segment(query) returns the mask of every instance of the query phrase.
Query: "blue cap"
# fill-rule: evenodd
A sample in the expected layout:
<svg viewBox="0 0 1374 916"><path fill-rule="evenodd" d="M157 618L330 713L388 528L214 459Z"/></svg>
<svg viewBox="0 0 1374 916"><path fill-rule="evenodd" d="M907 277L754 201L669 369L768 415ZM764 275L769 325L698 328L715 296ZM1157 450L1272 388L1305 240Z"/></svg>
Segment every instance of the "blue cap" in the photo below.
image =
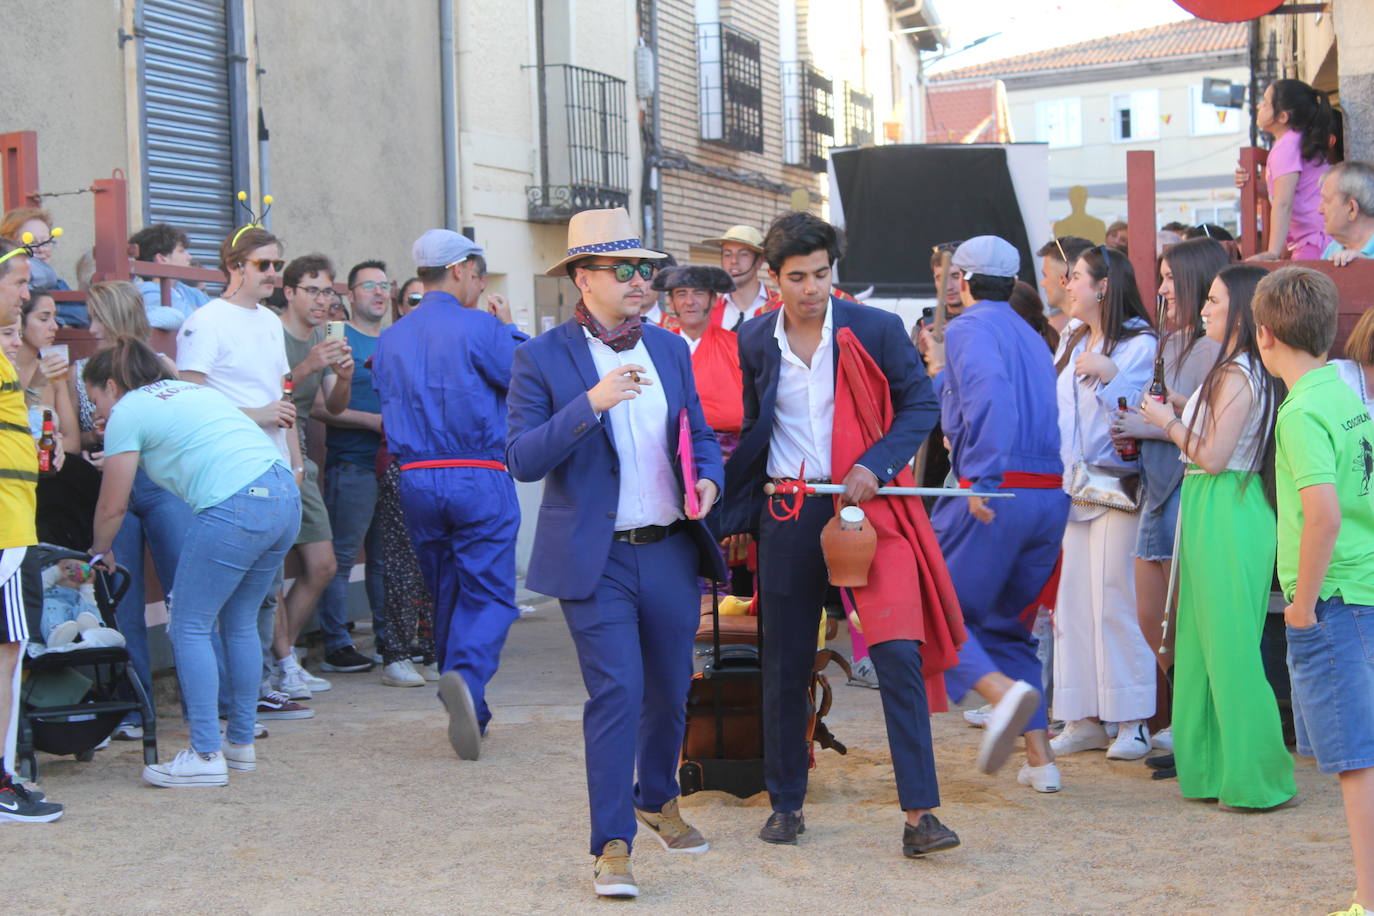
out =
<svg viewBox="0 0 1374 916"><path fill-rule="evenodd" d="M416 268L443 267L462 262L474 255L484 255L484 250L470 239L456 232L446 229L431 229L417 239L411 248Z"/></svg>

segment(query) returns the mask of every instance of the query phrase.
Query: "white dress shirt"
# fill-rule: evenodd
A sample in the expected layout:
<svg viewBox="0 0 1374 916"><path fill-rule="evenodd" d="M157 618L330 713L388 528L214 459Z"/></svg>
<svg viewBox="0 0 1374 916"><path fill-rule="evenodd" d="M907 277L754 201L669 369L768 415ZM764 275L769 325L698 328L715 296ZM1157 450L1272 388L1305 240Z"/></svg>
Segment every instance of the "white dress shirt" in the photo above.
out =
<svg viewBox="0 0 1374 916"><path fill-rule="evenodd" d="M784 328L785 310L779 308L775 332L781 358L767 469L768 476L778 478L798 477L804 460L806 479L830 479L835 384L832 348L833 309L827 304L820 341L809 366L792 351Z"/></svg>
<svg viewBox="0 0 1374 916"><path fill-rule="evenodd" d="M737 326L742 320L747 320L758 316L767 303L768 295L765 285L760 282L754 301L749 307L747 311L742 311L734 302L730 294L724 294L720 297L724 300L722 307L721 326L726 330L734 331L738 330Z"/></svg>
<svg viewBox="0 0 1374 916"><path fill-rule="evenodd" d="M679 487L668 451L667 435L668 407L661 379L642 339L632 348L621 352L614 351L583 328L598 377L603 377L621 365L636 364L648 370L643 374L654 382L644 386L637 397L621 402L609 410L609 421L619 461L619 495L614 528L619 531L652 525L666 526L684 517Z"/></svg>
<svg viewBox="0 0 1374 916"><path fill-rule="evenodd" d="M694 355L702 338L692 338L684 332L680 335L685 340L689 348L689 353Z"/></svg>

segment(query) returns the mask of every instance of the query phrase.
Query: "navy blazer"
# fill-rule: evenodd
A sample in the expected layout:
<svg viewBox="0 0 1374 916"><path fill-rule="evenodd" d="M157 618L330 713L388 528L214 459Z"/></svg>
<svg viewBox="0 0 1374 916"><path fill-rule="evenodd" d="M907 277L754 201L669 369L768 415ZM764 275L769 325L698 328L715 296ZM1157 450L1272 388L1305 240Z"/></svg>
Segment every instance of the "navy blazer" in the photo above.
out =
<svg viewBox="0 0 1374 916"><path fill-rule="evenodd" d="M872 471L882 483L889 483L913 457L939 418L939 407L932 386L900 318L884 310L831 297L833 363L838 370L838 336L841 328L850 328L887 377L895 415L889 432L856 462ZM781 355L775 333L781 312L776 310L747 321L737 333L743 384L744 416L740 443L726 466L726 493L713 523L723 536L743 532L756 533L765 498L762 488L767 479L767 459L772 434Z"/></svg>
<svg viewBox="0 0 1374 916"><path fill-rule="evenodd" d="M600 379L582 327L571 320L517 347L508 395L508 434L505 460L514 479L525 481L546 480L526 582L529 589L566 600L585 600L593 595L610 553L619 495L619 459L606 413L598 420L587 395ZM705 421L693 377L689 349L680 335L646 324L642 337L654 365L654 382L662 386L668 407L665 436L681 495L683 483L678 457L679 415L684 406L688 411L697 477L712 480L723 492L724 473L718 441ZM725 573L717 542L701 520L686 523L701 555L700 573L723 580Z"/></svg>

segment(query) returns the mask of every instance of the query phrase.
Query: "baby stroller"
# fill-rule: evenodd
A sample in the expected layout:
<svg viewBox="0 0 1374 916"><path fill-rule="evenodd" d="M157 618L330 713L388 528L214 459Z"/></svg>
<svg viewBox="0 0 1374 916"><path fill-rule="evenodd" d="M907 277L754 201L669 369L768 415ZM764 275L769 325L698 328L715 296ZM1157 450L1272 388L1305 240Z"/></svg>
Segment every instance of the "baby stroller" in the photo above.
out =
<svg viewBox="0 0 1374 916"><path fill-rule="evenodd" d="M16 768L30 779L38 778L37 751L58 755L73 755L82 762L91 760L98 745L107 740L129 712L139 711L143 720L143 750L145 763L156 763L156 719L152 703L137 676L127 649L122 646L81 646L70 651L39 654L24 653L22 664L26 676L21 689ZM32 640L39 640L43 603L42 571L64 559L88 560L84 553L48 544L29 547L22 565L25 608ZM130 577L126 568L118 567L112 575L96 569L94 584L95 603L105 626L115 630L115 609L129 586ZM41 696L40 684L52 684L62 678L67 691L90 685L75 701L55 704Z"/></svg>

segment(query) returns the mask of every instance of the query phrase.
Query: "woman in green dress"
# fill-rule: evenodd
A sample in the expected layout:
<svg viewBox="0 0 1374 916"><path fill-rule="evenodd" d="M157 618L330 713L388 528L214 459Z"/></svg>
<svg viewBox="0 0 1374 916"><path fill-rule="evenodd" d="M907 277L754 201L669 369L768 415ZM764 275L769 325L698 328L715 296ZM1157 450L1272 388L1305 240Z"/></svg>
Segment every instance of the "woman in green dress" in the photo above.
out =
<svg viewBox="0 0 1374 916"><path fill-rule="evenodd" d="M1178 416L1171 407L1146 398L1140 412L1181 449L1187 468L1183 483L1178 557L1179 590L1176 632L1173 732L1178 779L1183 797L1219 801L1223 808L1247 810L1273 809L1296 795L1293 759L1284 745L1276 700L1264 672L1259 646L1275 567L1276 529L1272 482L1274 416L1282 396L1281 383L1266 373L1258 355L1251 297L1265 270L1248 264L1223 269L1212 284L1202 314L1207 335L1221 345L1221 356Z"/></svg>

